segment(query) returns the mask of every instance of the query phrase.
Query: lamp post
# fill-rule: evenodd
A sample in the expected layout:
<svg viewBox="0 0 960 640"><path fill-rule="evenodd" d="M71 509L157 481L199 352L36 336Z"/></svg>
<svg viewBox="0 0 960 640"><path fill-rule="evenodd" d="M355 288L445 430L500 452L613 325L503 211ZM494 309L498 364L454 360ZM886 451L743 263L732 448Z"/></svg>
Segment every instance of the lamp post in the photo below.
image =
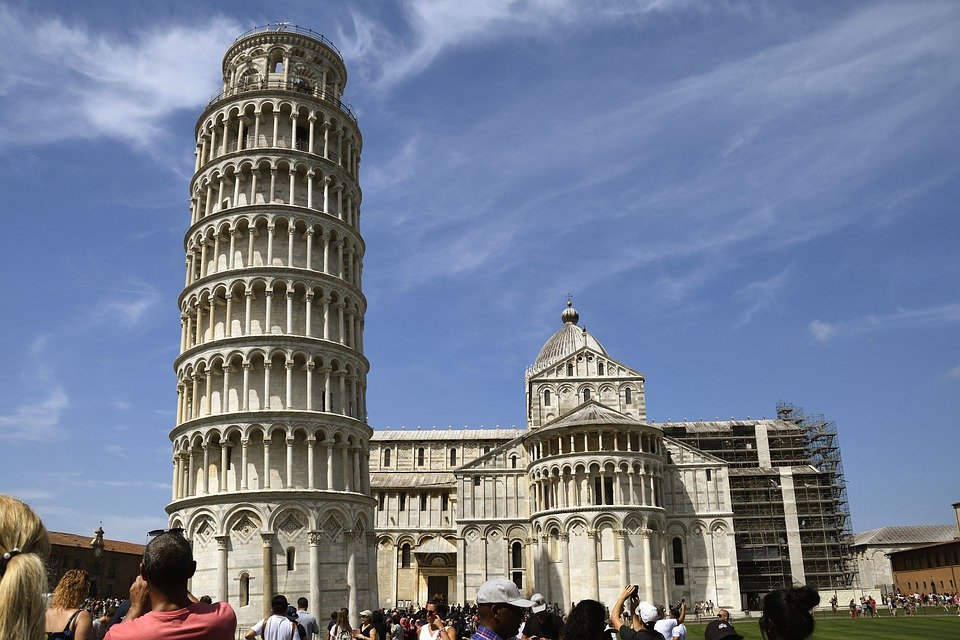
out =
<svg viewBox="0 0 960 640"><path fill-rule="evenodd" d="M95 571L94 592L92 596L99 597L100 583L100 578L102 563L101 559L104 547L104 531L101 524L95 532L95 537L91 540L90 545L93 551L95 558Z"/></svg>

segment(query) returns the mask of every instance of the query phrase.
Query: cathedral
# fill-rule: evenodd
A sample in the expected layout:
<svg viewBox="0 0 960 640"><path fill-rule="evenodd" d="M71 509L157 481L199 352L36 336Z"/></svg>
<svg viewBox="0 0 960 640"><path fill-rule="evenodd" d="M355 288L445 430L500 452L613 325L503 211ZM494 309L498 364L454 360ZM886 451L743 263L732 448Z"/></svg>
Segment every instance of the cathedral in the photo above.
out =
<svg viewBox="0 0 960 640"><path fill-rule="evenodd" d="M794 582L837 587L849 585L849 515L834 424L781 403L776 419L665 423L647 421L643 374L612 357L583 326L571 302L561 314L561 325L525 373L527 428L486 430L372 430L366 418L366 378L370 365L364 353L363 241L359 173L362 139L354 111L343 98L348 73L338 49L319 33L283 23L254 29L238 37L223 58L223 84L202 111L196 125L196 166L190 185L190 221L184 238L186 283L180 296L181 341L175 364L178 404L170 438L173 446L170 526L183 528L199 565L190 589L232 603L243 626L263 618L273 594L306 595L315 611L423 604L438 593L452 602L468 602L487 578L509 576L528 595L538 591L563 608L585 597L612 603L623 585L636 582L643 597L658 602L703 600L743 609L766 591Z"/></svg>

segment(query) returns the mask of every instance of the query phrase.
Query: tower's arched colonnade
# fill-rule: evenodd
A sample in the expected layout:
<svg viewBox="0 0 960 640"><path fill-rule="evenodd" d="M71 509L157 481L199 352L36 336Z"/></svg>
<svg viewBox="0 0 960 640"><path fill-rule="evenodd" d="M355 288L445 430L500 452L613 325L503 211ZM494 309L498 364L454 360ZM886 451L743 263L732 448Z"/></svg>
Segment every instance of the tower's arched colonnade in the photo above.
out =
<svg viewBox="0 0 960 640"><path fill-rule="evenodd" d="M341 99L348 75L337 49L318 33L283 25L253 30L239 37L223 57L223 85L196 121L196 166L190 186L190 225L184 237L185 281L179 301L181 324L180 354L174 362L178 395L176 422L170 434L173 447L171 526L182 526L193 544L199 568L192 589L230 601L244 627L264 617L273 594L308 595L314 610L329 611L347 605L354 617L362 604L377 603L376 545L368 463L371 430L366 421L366 380L370 365L362 353L365 306L361 278L365 246L359 229L362 194L358 181L362 138L352 111Z"/></svg>

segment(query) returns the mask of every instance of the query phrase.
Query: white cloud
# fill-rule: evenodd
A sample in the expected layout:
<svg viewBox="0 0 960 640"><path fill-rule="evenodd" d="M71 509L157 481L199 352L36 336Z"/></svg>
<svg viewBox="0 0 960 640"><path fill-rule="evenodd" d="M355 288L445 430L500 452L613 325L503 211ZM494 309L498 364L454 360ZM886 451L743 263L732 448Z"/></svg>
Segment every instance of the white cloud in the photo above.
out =
<svg viewBox="0 0 960 640"><path fill-rule="evenodd" d="M111 444L106 447L106 451L118 457L125 458L127 457L123 447L117 444Z"/></svg>
<svg viewBox="0 0 960 640"><path fill-rule="evenodd" d="M115 400L110 402L110 406L117 411L123 412L127 412L132 408L132 404L130 402L121 400Z"/></svg>
<svg viewBox="0 0 960 640"><path fill-rule="evenodd" d="M182 109L194 110L203 105L220 82L220 71L216 62L241 29L237 23L219 16L191 25L157 25L148 30L124 32L124 38L105 35L84 24L65 24L61 19L36 16L9 5L0 5L0 53L7 69L0 79L0 107L5 115L0 124L0 149L77 138L108 137L128 142L145 151L154 152L166 133L165 118Z"/></svg>
<svg viewBox="0 0 960 640"><path fill-rule="evenodd" d="M16 498L26 503L32 503L36 501L46 501L54 498L55 494L45 491L33 489L13 489L9 490L3 490L6 494Z"/></svg>
<svg viewBox="0 0 960 640"><path fill-rule="evenodd" d="M887 330L960 325L960 303L951 303L920 309L899 309L891 313L880 315L871 315L848 321L829 323L815 320L808 325L811 336L815 342L823 343L842 335L850 335Z"/></svg>
<svg viewBox="0 0 960 640"><path fill-rule="evenodd" d="M960 379L960 365L956 365L958 366L954 367L947 372L946 377L950 379Z"/></svg>
<svg viewBox="0 0 960 640"><path fill-rule="evenodd" d="M738 297L748 303L736 325L743 326L749 323L758 312L768 310L775 306L784 287L792 271L792 267L787 267L778 273L765 280L753 281L741 290Z"/></svg>
<svg viewBox="0 0 960 640"><path fill-rule="evenodd" d="M69 404L67 394L58 386L53 386L44 398L20 404L7 414L0 414L0 441L15 442L19 441L32 442L41 442L61 435L60 417L63 411Z"/></svg>

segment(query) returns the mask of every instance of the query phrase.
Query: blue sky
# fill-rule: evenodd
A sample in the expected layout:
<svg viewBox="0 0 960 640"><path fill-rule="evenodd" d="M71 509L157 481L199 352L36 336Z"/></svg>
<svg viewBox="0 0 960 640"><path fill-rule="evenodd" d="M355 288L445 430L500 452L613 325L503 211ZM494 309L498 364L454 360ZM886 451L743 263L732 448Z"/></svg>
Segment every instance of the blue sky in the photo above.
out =
<svg viewBox="0 0 960 640"><path fill-rule="evenodd" d="M556 328L568 291L586 324L613 357L646 373L648 414L655 420L772 416L780 398L838 421L855 531L888 525L951 522L950 503L960 500L955 447L960 409L960 181L960 5L953 2L750 2L541 0L488 2L406 0L402 2L125 2L0 2L0 154L4 220L0 389L0 490L31 502L51 529L91 533L102 519L108 537L135 540L164 521L171 473L169 440L176 400L172 363L179 344L179 311L194 121L218 85L222 54L235 37L252 26L283 20L325 33L343 51L350 74L347 90L364 133L362 229L368 246L364 268L370 423L376 428L519 425L524 423L523 371Z"/></svg>

